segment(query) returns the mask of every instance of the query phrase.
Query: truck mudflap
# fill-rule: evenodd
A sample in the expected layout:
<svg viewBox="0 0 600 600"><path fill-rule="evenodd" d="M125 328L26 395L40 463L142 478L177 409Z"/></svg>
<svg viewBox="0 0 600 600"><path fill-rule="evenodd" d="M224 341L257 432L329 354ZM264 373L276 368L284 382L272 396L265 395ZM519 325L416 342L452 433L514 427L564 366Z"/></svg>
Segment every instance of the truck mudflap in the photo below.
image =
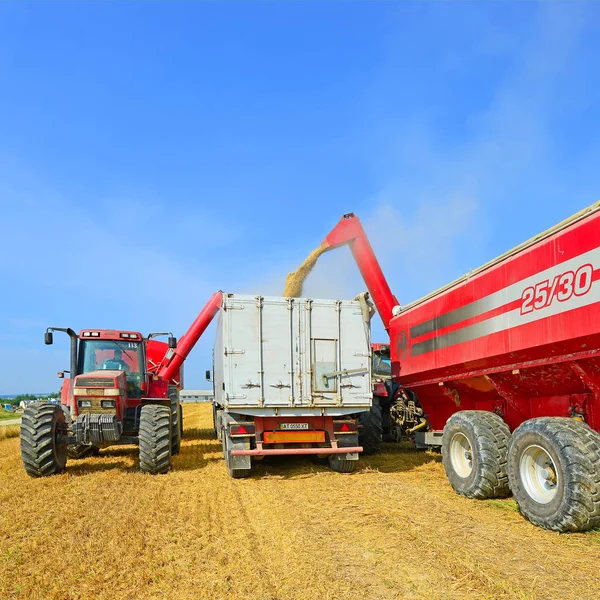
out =
<svg viewBox="0 0 600 600"><path fill-rule="evenodd" d="M235 470L242 469L251 469L251 458L246 453L252 451L249 450L250 444L247 439L233 439L226 434L223 436L224 444L224 453L226 456L229 449L229 457L228 468Z"/></svg>

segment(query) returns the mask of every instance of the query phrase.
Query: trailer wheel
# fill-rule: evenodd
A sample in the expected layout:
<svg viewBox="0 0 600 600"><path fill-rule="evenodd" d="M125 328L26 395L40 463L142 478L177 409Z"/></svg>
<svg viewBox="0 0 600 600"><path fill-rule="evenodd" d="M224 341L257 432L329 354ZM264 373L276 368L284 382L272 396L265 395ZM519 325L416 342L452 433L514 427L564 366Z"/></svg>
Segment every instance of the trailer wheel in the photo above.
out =
<svg viewBox="0 0 600 600"><path fill-rule="evenodd" d="M219 412L222 416L222 411L213 401L213 427L216 440L222 441L222 436L223 432Z"/></svg>
<svg viewBox="0 0 600 600"><path fill-rule="evenodd" d="M213 427L215 439L219 439L219 437L217 427L217 410L216 403L212 401L212 413Z"/></svg>
<svg viewBox="0 0 600 600"><path fill-rule="evenodd" d="M246 469L234 468L231 467L231 460L232 456L228 441L228 435L223 431L222 438L223 452L225 460L226 466L228 470L230 476L235 479L248 478L251 474L251 468Z"/></svg>
<svg viewBox="0 0 600 600"><path fill-rule="evenodd" d="M141 408L140 418L139 441L140 469L144 472L155 474L162 474L168 472L172 465L171 442L171 412L169 406L159 405L146 405Z"/></svg>
<svg viewBox="0 0 600 600"><path fill-rule="evenodd" d="M349 460L341 458L339 454L330 454L328 458L331 469L336 472L343 473L350 473L354 472L356 465L358 461L354 460Z"/></svg>
<svg viewBox="0 0 600 600"><path fill-rule="evenodd" d="M67 450L68 458L73 459L81 459L94 456L98 456L100 452L100 448L92 444L81 445L73 444L69 444Z"/></svg>
<svg viewBox="0 0 600 600"><path fill-rule="evenodd" d="M180 419L182 415L181 410L181 406L179 402L179 395L177 389L172 385L169 390L171 421L171 453L173 457L179 454L181 446L181 423Z"/></svg>
<svg viewBox="0 0 600 600"><path fill-rule="evenodd" d="M369 411L362 412L358 414L359 428L359 443L363 448L364 455L373 455L379 453L382 440L383 430L382 408L381 408L378 397L374 396L372 405Z"/></svg>
<svg viewBox="0 0 600 600"><path fill-rule="evenodd" d="M522 514L535 525L557 531L583 531L600 526L600 435L584 423L569 418L545 417L527 421L517 428L513 434L508 451L508 473L512 492Z"/></svg>
<svg viewBox="0 0 600 600"><path fill-rule="evenodd" d="M60 436L68 434L68 427L64 412L60 406L47 403L36 403L26 408L22 418L20 433L20 447L23 464L27 474L33 477L39 477L48 476L60 473L65 469L67 460L67 441L61 441Z"/></svg>
<svg viewBox="0 0 600 600"><path fill-rule="evenodd" d="M507 449L510 436L510 429L499 416L491 412L471 410L457 412L448 419L442 438L442 460L448 480L455 491L465 497L482 499L508 496L509 492L507 469Z"/></svg>
<svg viewBox="0 0 600 600"><path fill-rule="evenodd" d="M179 407L179 422L180 434L180 438L183 439L184 435L184 431L183 410L182 405L180 402Z"/></svg>

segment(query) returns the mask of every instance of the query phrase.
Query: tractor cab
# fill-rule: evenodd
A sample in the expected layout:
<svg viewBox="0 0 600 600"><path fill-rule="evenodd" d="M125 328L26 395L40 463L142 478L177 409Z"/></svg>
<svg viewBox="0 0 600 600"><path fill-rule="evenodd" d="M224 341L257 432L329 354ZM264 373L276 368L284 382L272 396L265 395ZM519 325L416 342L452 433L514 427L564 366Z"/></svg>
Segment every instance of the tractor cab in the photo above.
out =
<svg viewBox="0 0 600 600"><path fill-rule="evenodd" d="M377 343L371 344L372 356L372 371L374 379L391 379L391 365L390 348L389 344Z"/></svg>
<svg viewBox="0 0 600 600"><path fill-rule="evenodd" d="M388 396L388 390L386 386L386 382L392 379L391 371L390 344L376 343L371 343L372 363L372 388L375 395L383 398Z"/></svg>
<svg viewBox="0 0 600 600"><path fill-rule="evenodd" d="M123 372L125 376L127 396L128 400L134 400L133 404L137 404L143 393L147 388L145 364L146 365L144 344L141 334L136 332L92 331L81 331L79 338L80 340L77 374L90 377L91 372L98 377L106 376L109 371Z"/></svg>
<svg viewBox="0 0 600 600"><path fill-rule="evenodd" d="M75 419L74 428L78 443L116 442L124 435L135 435L139 419L139 407L142 396L148 385L146 378L144 343L141 333L136 332L84 330L78 335L79 343L76 374L73 379L72 402L72 414Z"/></svg>

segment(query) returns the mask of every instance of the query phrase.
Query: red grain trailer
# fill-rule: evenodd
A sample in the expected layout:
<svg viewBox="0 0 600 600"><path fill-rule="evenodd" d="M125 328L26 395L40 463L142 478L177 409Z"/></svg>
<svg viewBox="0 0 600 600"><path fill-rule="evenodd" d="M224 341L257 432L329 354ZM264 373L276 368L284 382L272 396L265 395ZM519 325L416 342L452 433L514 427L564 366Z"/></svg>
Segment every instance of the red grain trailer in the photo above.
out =
<svg viewBox="0 0 600 600"><path fill-rule="evenodd" d="M348 243L389 335L394 389L389 409L393 418L410 431L419 445L441 445L445 470L453 489L466 497L487 498L513 495L524 515L537 525L560 531L574 531L600 527L600 220L599 202L467 275L417 301L401 307L390 290L357 216L346 214L322 244L330 249Z"/></svg>

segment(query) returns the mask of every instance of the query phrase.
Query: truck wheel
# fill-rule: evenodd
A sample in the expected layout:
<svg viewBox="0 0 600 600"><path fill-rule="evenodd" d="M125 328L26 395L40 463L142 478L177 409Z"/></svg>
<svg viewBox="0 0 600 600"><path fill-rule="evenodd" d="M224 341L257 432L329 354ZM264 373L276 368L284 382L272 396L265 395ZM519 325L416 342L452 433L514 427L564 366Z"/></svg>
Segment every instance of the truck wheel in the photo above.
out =
<svg viewBox="0 0 600 600"><path fill-rule="evenodd" d="M181 446L181 424L180 419L181 415L178 390L173 385L169 390L171 422L171 453L173 457L179 454Z"/></svg>
<svg viewBox="0 0 600 600"><path fill-rule="evenodd" d="M373 402L369 411L362 412L358 414L359 428L359 443L363 448L364 455L372 455L377 454L380 450L383 432L383 428L382 409L380 405L378 397L373 397Z"/></svg>
<svg viewBox="0 0 600 600"><path fill-rule="evenodd" d="M46 403L36 403L26 408L22 418L20 433L20 447L23 464L27 474L33 477L41 477L57 474L65 470L67 458L67 443L60 440L60 435L67 435L68 429L64 411L58 405Z"/></svg>
<svg viewBox="0 0 600 600"><path fill-rule="evenodd" d="M92 444L81 445L69 444L67 450L68 458L73 459L82 459L88 457L94 456L98 456L100 452L100 448Z"/></svg>
<svg viewBox="0 0 600 600"><path fill-rule="evenodd" d="M442 460L448 480L455 491L465 497L482 499L509 496L507 469L507 448L510 437L510 430L504 421L495 413L484 411L470 410L457 412L448 419L442 437Z"/></svg>
<svg viewBox="0 0 600 600"><path fill-rule="evenodd" d="M356 465L358 461L354 460L349 460L342 458L337 454L330 454L328 458L331 469L336 472L343 473L350 473L354 472Z"/></svg>
<svg viewBox="0 0 600 600"><path fill-rule="evenodd" d="M169 407L161 405L146 405L141 407L140 419L139 442L140 467L143 472L154 474L162 474L168 472L172 465L171 442L171 415Z"/></svg>
<svg viewBox="0 0 600 600"><path fill-rule="evenodd" d="M222 441L222 431L220 427L218 415L218 411L216 403L213 402L212 408L213 420L213 430L214 428L215 439Z"/></svg>
<svg viewBox="0 0 600 600"><path fill-rule="evenodd" d="M183 413L183 409L181 404L179 404L179 422L180 434L180 438L183 439L184 435L184 430Z"/></svg>
<svg viewBox="0 0 600 600"><path fill-rule="evenodd" d="M228 443L228 435L223 432L222 438L223 452L225 460L226 466L231 477L237 479L246 478L251 475L251 469L246 469L232 468L230 465L232 456L231 455L231 450Z"/></svg>
<svg viewBox="0 0 600 600"><path fill-rule="evenodd" d="M512 492L522 514L535 525L557 531L583 531L600 526L600 435L584 423L568 418L546 417L528 420L515 430L508 448L508 473Z"/></svg>

